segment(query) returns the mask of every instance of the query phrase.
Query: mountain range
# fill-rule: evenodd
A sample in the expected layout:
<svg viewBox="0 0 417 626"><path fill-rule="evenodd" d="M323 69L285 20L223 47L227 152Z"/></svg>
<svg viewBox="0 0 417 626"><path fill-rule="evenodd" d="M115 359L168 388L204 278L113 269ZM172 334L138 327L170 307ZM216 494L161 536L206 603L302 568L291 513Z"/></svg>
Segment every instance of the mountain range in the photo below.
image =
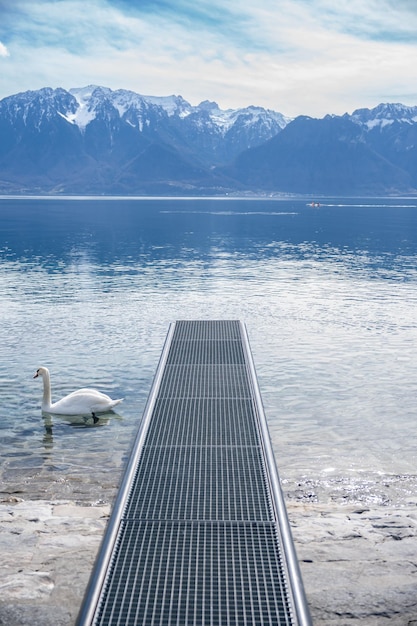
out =
<svg viewBox="0 0 417 626"><path fill-rule="evenodd" d="M89 86L70 90L48 88L16 94L0 100L0 193L55 194L112 194L209 195L251 193L272 195L290 193L322 195L396 195L417 193L417 108L396 104L382 104L372 109L363 108L342 116L327 115L321 119L300 116L293 119L274 111L255 106L239 109L221 110L216 103L207 100L194 107L180 96L158 97L140 95L131 91Z"/></svg>

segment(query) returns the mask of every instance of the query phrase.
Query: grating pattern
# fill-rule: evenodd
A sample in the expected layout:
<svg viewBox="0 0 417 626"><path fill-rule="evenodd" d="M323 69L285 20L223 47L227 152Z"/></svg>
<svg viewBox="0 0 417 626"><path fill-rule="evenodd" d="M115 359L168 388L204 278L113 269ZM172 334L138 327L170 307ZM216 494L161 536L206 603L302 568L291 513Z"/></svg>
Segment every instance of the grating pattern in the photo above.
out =
<svg viewBox="0 0 417 626"><path fill-rule="evenodd" d="M149 424L121 519L120 525L93 622L95 626L222 626L290 626L295 624L270 489L251 377L247 366L239 321L179 321L175 326L152 408Z"/></svg>
<svg viewBox="0 0 417 626"><path fill-rule="evenodd" d="M283 575L272 524L167 523L163 522L153 523L132 521L124 524L121 545L113 566L113 583L101 608L101 623L122 626L129 624L157 625L164 624L229 626L292 624L285 591L281 583Z"/></svg>
<svg viewBox="0 0 417 626"><path fill-rule="evenodd" d="M209 340L195 341L179 341L177 340L172 342L169 356L167 362L168 365L186 363L190 365L199 364L209 365L212 364L244 364L245 362L242 344L236 341L219 341Z"/></svg>
<svg viewBox="0 0 417 626"><path fill-rule="evenodd" d="M169 444L175 446L237 446L258 445L258 432L253 417L254 409L252 400L243 398L226 399L210 398L183 398L179 399L157 399L153 413L153 418L149 428L147 444L154 445Z"/></svg>
<svg viewBox="0 0 417 626"><path fill-rule="evenodd" d="M144 452L127 509L126 516L138 519L205 520L255 520L266 521L271 520L264 478L260 470L262 461L259 447L240 448L226 447L164 447L148 447Z"/></svg>
<svg viewBox="0 0 417 626"><path fill-rule="evenodd" d="M189 365L181 365L166 365L165 374L162 381L159 396L163 398L251 398L251 391L245 365L203 365L199 364Z"/></svg>
<svg viewBox="0 0 417 626"><path fill-rule="evenodd" d="M234 341L241 342L241 334L239 322L235 320L219 320L201 321L197 320L189 321L181 320L176 323L174 341L220 341L225 342Z"/></svg>

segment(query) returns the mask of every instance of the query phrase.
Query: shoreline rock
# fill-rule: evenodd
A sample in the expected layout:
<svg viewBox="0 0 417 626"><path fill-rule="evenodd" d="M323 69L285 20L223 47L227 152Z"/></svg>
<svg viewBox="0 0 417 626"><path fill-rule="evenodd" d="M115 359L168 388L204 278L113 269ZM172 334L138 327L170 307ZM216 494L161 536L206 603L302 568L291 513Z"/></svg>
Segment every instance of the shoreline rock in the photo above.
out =
<svg viewBox="0 0 417 626"><path fill-rule="evenodd" d="M0 568L0 626L72 626L76 619L106 525L110 510L110 505L94 506L79 506L71 501L35 501L11 498L0 503L0 549L2 556Z"/></svg>
<svg viewBox="0 0 417 626"><path fill-rule="evenodd" d="M417 509L415 505L400 507L349 505L337 503L297 502L289 500L286 505L314 626L417 626L417 554L415 549L417 532ZM89 506L68 500L23 500L14 496L0 502L0 546L2 557L0 568L0 626L72 626L75 622L110 513L110 505L93 503Z"/></svg>
<svg viewBox="0 0 417 626"><path fill-rule="evenodd" d="M415 506L401 508L369 507L350 505L329 505L289 503L287 508L308 602L315 626L413 626L417 624L417 557L416 548L417 526L417 510Z"/></svg>

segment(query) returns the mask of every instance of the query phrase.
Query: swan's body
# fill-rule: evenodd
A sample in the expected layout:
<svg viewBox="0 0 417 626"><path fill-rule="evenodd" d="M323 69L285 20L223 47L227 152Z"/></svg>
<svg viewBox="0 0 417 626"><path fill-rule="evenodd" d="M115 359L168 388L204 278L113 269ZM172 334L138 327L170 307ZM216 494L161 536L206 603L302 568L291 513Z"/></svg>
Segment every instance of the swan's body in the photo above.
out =
<svg viewBox="0 0 417 626"><path fill-rule="evenodd" d="M80 389L71 393L55 403L51 403L51 387L49 370L44 367L40 367L35 373L34 378L41 376L43 380L43 396L41 408L43 412L59 415L92 415L95 422L97 421L96 414L110 411L123 400L121 399L113 400L107 395L97 390L88 388Z"/></svg>

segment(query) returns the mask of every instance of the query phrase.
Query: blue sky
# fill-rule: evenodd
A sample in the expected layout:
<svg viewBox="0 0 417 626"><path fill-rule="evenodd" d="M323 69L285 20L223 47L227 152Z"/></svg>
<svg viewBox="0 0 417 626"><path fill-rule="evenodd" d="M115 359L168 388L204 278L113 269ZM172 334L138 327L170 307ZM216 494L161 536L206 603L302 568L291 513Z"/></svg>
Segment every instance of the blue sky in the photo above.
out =
<svg viewBox="0 0 417 626"><path fill-rule="evenodd" d="M259 105L293 116L303 114L320 117L327 113L342 114L360 107L372 107L382 102L398 102L417 106L417 0L32 0L0 0L0 98L20 92L47 86L69 88L97 84L115 89L124 88L146 95L164 96L174 94L181 95L193 105L207 99L216 101L222 109Z"/></svg>

